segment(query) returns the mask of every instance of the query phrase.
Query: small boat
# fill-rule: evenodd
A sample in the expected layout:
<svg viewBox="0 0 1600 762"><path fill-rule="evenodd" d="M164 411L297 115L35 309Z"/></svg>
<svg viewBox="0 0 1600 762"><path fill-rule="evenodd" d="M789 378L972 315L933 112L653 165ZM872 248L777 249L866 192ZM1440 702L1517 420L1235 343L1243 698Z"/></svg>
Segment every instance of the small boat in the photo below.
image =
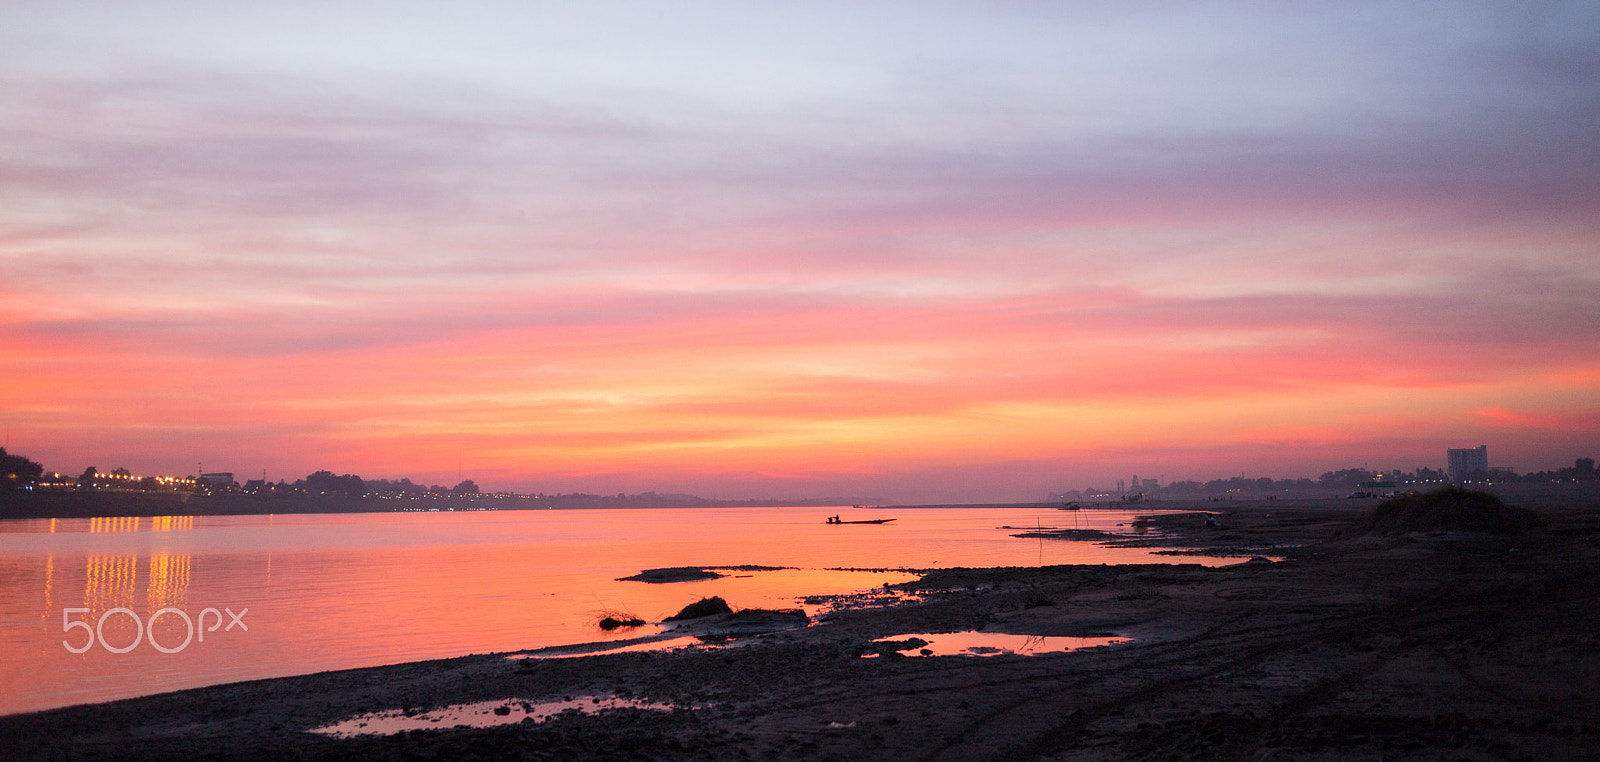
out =
<svg viewBox="0 0 1600 762"><path fill-rule="evenodd" d="M828 518L825 522L827 524L885 524L894 521L894 518L885 519L863 520L855 520L847 521L843 520L837 515Z"/></svg>

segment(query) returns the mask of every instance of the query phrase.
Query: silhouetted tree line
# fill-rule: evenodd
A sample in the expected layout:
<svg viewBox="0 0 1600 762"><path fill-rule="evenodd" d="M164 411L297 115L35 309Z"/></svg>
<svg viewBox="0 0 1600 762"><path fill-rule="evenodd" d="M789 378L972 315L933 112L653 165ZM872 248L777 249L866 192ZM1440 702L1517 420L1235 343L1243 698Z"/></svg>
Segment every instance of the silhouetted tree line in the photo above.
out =
<svg viewBox="0 0 1600 762"><path fill-rule="evenodd" d="M311 494L339 496L353 498L368 496L407 497L434 497L479 495L480 491L473 480L467 479L450 488L440 485L417 485L408 478L396 480L373 479L367 481L354 474L335 475L331 471L321 470L295 482L292 486Z"/></svg>
<svg viewBox="0 0 1600 762"><path fill-rule="evenodd" d="M23 485L36 482L44 472L41 464L34 462L25 457L8 454L4 448L0 448L0 489L14 489L19 488Z"/></svg>
<svg viewBox="0 0 1600 762"><path fill-rule="evenodd" d="M326 470L320 470L296 482L294 486L304 489L307 493L355 498L363 497L366 493L366 483L358 476L350 474L336 475Z"/></svg>
<svg viewBox="0 0 1600 762"><path fill-rule="evenodd" d="M367 481L367 495L403 497L449 496L464 496L482 494L473 480L469 479L462 481L452 488L441 485L421 485L413 483L408 477L397 480L374 479Z"/></svg>
<svg viewBox="0 0 1600 762"><path fill-rule="evenodd" d="M1161 485L1153 479L1143 479L1121 493L1143 492L1146 497L1188 498L1209 496L1305 494L1322 490L1354 489L1376 481L1393 482L1398 489L1425 488L1448 481L1446 472L1421 466L1413 472L1397 469L1375 472L1361 467L1324 472L1317 478L1277 479L1240 476L1206 481L1183 480ZM364 480L355 474L337 475L327 470L320 470L292 483L263 484L262 496L299 493L347 498L376 497L460 497L481 494L473 479L465 479L453 487L414 484L409 478ZM660 495L648 492L635 495L537 495L524 499L554 507L655 507L733 505L804 505L833 504L826 501L740 501L710 500L688 495ZM1465 482L1498 484L1591 482L1600 481L1594 458L1577 458L1572 467L1521 474L1505 470L1465 475ZM90 489L108 487L154 491L173 488L150 477L134 480L124 467L104 475L91 465L76 480L80 488ZM23 456L11 454L0 448L0 490L14 490L39 481L45 472L42 465ZM1055 498L1092 500L1119 492L1090 488L1051 495Z"/></svg>
<svg viewBox="0 0 1600 762"><path fill-rule="evenodd" d="M1466 475L1465 480L1469 482L1482 481L1501 483L1556 483L1600 481L1600 471L1596 471L1594 458L1577 458L1573 467L1545 471L1531 472L1520 475L1510 471L1476 472Z"/></svg>
<svg viewBox="0 0 1600 762"><path fill-rule="evenodd" d="M1138 485L1119 490L1091 488L1051 495L1056 499L1089 500L1128 493L1142 492L1147 498L1183 499L1225 495L1258 496L1356 490L1375 482L1394 483L1396 489L1426 489L1449 482L1449 476L1445 471L1420 466L1414 471L1395 469L1375 472L1364 468L1351 468L1325 472L1316 479L1302 478L1290 479L1254 478L1243 476L1205 481L1186 480L1160 485L1151 479L1140 480ZM1579 482L1600 481L1600 471L1596 471L1594 458L1578 458L1573 467L1518 475L1511 471L1497 470L1491 473L1481 472L1463 475L1464 482L1490 484Z"/></svg>

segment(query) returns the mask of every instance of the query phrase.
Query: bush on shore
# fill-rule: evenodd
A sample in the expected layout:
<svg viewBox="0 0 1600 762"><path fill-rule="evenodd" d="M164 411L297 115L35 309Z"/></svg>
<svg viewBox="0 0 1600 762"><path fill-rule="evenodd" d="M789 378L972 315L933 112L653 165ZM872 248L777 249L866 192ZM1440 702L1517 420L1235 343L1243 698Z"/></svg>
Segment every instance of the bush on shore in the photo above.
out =
<svg viewBox="0 0 1600 762"><path fill-rule="evenodd" d="M610 631L622 628L630 629L640 627L646 624L646 621L629 611L618 609L606 609L592 614L596 619L596 626L605 631Z"/></svg>
<svg viewBox="0 0 1600 762"><path fill-rule="evenodd" d="M1423 494L1401 496L1384 501L1366 518L1359 528L1362 533L1391 535L1419 531L1442 530L1474 531L1501 534L1518 534L1523 531L1545 526L1545 520L1532 510L1504 504L1496 495L1485 492L1468 490L1453 485Z"/></svg>

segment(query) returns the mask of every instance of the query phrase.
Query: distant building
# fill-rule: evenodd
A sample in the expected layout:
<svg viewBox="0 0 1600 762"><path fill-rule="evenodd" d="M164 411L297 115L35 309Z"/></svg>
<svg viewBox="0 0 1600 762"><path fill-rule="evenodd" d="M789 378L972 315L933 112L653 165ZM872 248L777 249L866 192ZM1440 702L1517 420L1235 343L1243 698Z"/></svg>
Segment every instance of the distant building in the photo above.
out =
<svg viewBox="0 0 1600 762"><path fill-rule="evenodd" d="M1460 483L1468 476L1475 473L1487 473L1489 469L1489 464L1486 445L1481 445L1476 448L1447 448L1447 472L1451 482Z"/></svg>
<svg viewBox="0 0 1600 762"><path fill-rule="evenodd" d="M218 472L216 473L203 473L199 475L199 483L206 486L222 487L235 486L234 474L231 472Z"/></svg>
<svg viewBox="0 0 1600 762"><path fill-rule="evenodd" d="M75 488L78 482L78 478L55 472L49 472L41 475L37 481L35 487L42 489L68 489Z"/></svg>
<svg viewBox="0 0 1600 762"><path fill-rule="evenodd" d="M1397 482L1395 478L1391 477L1386 477L1383 473L1375 474L1373 479L1359 483L1359 487L1363 489L1387 489L1392 490L1397 488Z"/></svg>

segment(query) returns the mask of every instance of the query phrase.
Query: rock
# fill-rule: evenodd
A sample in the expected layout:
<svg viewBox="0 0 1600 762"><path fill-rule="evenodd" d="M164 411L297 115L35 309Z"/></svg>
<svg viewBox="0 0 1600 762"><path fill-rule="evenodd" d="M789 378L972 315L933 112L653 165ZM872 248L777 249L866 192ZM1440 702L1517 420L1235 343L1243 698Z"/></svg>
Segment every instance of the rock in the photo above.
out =
<svg viewBox="0 0 1600 762"><path fill-rule="evenodd" d="M629 577L618 578L618 581L638 581L657 584L705 580L719 578L725 575L697 567L668 567L670 568L648 569Z"/></svg>
<svg viewBox="0 0 1600 762"><path fill-rule="evenodd" d="M714 596L709 598L704 598L681 609L676 615L667 618L662 621L679 621L702 618L719 614L732 614L732 609L722 598Z"/></svg>

